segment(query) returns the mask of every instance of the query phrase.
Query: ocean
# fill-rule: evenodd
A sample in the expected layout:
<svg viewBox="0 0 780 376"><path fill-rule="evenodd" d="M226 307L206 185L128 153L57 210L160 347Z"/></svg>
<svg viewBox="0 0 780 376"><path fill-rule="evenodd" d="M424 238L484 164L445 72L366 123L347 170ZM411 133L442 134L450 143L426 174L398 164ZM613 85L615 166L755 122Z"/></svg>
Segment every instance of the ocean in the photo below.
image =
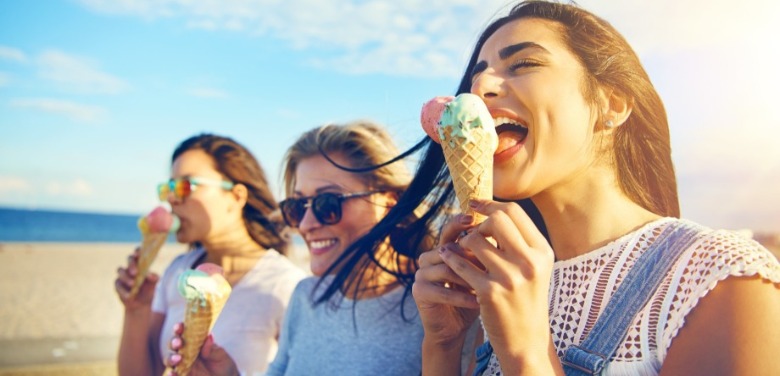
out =
<svg viewBox="0 0 780 376"><path fill-rule="evenodd" d="M0 208L0 242L138 242L141 238L136 224L141 215L89 213L42 210L30 210L10 208ZM169 241L175 241L175 236L170 236Z"/></svg>

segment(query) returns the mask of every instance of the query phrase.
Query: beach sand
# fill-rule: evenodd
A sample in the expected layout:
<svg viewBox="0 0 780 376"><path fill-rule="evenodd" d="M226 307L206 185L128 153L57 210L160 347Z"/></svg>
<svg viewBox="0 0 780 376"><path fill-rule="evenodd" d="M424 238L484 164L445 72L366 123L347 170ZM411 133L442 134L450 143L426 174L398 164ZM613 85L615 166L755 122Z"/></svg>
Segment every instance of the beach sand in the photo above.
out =
<svg viewBox="0 0 780 376"><path fill-rule="evenodd" d="M0 376L13 375L37 376L48 375L116 375L115 360L123 317L122 307L113 288L117 267L126 264L126 259L137 244L95 243L1 243L0 248L0 358ZM168 242L151 268L159 274L177 254L186 251L186 245Z"/></svg>

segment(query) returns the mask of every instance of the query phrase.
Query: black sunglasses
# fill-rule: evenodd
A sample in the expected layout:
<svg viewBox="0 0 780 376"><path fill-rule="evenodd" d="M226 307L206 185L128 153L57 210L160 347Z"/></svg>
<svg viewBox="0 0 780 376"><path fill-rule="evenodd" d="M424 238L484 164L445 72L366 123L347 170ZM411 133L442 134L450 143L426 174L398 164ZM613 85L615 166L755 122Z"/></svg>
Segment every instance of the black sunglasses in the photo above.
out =
<svg viewBox="0 0 780 376"><path fill-rule="evenodd" d="M323 225L332 225L338 223L342 217L342 203L349 199L369 196L382 191L368 191L355 193L340 194L329 192L321 193L312 197L290 198L284 200L280 202L280 206L283 218L287 225L294 228L298 228L308 208L311 208L316 219Z"/></svg>

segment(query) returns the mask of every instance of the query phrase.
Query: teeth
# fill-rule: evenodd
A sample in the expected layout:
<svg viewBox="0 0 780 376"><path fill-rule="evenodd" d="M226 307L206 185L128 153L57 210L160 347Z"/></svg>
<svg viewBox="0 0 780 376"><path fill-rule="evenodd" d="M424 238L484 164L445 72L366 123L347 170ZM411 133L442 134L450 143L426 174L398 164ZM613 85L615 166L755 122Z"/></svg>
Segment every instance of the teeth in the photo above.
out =
<svg viewBox="0 0 780 376"><path fill-rule="evenodd" d="M323 240L311 241L309 244L310 248L324 248L332 245L336 243L336 239L329 239L327 240Z"/></svg>
<svg viewBox="0 0 780 376"><path fill-rule="evenodd" d="M515 120L511 119L507 117L497 117L493 119L496 125L496 126L504 124L508 124L520 126L524 128L526 128L526 126L522 124Z"/></svg>

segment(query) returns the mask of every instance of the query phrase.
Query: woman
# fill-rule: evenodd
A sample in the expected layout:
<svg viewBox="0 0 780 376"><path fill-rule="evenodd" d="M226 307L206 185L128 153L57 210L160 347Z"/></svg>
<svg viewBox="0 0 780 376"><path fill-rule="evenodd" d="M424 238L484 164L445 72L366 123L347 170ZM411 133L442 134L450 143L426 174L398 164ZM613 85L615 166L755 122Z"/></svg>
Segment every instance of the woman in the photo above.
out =
<svg viewBox="0 0 780 376"><path fill-rule="evenodd" d="M423 335L422 325L411 292L416 258L420 251L430 249L431 237L426 229L417 232L419 239L405 237L404 221L393 226L394 231L370 243L354 243L380 222L407 188L410 176L403 163L397 161L398 151L388 133L381 126L368 122L355 122L342 125L327 125L307 131L288 149L284 162L284 181L288 198L280 203L284 219L291 228L297 229L309 248L311 270L314 276L301 281L293 293L281 333L279 351L265 375L417 375L421 370L420 347ZM217 375L236 374L226 365L211 374ZM224 359L211 355L203 357L205 362L218 363ZM202 353L212 354L215 346L207 341ZM408 247L412 243L418 244L420 248Z"/></svg>
<svg viewBox="0 0 780 376"><path fill-rule="evenodd" d="M660 274L660 285L625 323L627 334L607 342L617 350L602 357L603 374L668 375L773 374L780 372L780 360L774 353L780 346L780 268L776 259L758 244L725 231L714 231L681 219L671 158L668 126L663 105L638 59L625 40L608 23L575 6L543 1L518 3L507 15L488 26L478 41L458 90L480 95L497 121L499 146L494 156L494 195L501 200L472 202L471 207L489 218L477 225L467 216L456 217L444 227L439 246L421 256L413 289L425 329L423 348L423 375L453 375L461 371L452 358L464 344L465 330L479 316L492 348L482 346L477 371L483 375L558 374L574 372L580 364L567 357L602 332L590 330L601 322L625 279L646 252L668 262L666 252L649 252L661 243L681 252L681 256ZM444 168L439 145L431 144L412 184L420 183L417 190L410 189L396 208L410 208L440 183ZM510 201L530 199L540 213L547 230L546 237L520 207ZM669 228L692 230L689 243L665 240ZM405 217L404 210L388 213L389 220ZM365 239L384 236L379 230ZM452 197L449 190L436 197Z"/></svg>
<svg viewBox="0 0 780 376"><path fill-rule="evenodd" d="M271 219L271 214L279 208L269 189L263 170L248 150L230 138L207 134L202 134L183 141L172 154L171 180L159 186L160 199L167 200L173 211L180 219L181 225L176 235L178 242L190 243L192 250L177 257L166 269L162 277L148 276L139 293L134 298L129 298L129 290L137 270L137 252L130 257L127 267L119 269L115 285L117 293L125 308L124 328L118 358L119 374L160 375L164 369L163 361L170 353L168 346L174 324L183 320L186 303L177 290L178 277L183 271L207 262L220 265L233 291L212 331L213 337L236 363L239 370L248 374L264 371L278 349L277 340L283 316L292 291L306 274L280 253L287 249L287 241L280 232L281 224Z"/></svg>

